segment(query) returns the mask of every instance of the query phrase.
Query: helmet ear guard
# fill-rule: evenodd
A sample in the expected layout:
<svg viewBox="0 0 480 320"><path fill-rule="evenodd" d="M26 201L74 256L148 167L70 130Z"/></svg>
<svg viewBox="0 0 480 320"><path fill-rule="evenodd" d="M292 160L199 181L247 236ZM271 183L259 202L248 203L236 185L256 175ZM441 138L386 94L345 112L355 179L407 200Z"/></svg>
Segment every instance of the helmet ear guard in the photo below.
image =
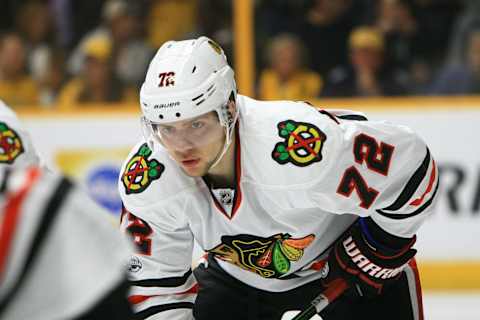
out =
<svg viewBox="0 0 480 320"><path fill-rule="evenodd" d="M141 116L140 120L141 130L144 138L149 148L153 151L155 151L157 143L160 143L159 139L155 137L152 126L151 122L144 116Z"/></svg>
<svg viewBox="0 0 480 320"><path fill-rule="evenodd" d="M216 110L221 124L226 127L229 127L234 122L236 115L229 110L229 102L234 101L230 98L227 103L223 105L219 108ZM235 113L238 112L236 108Z"/></svg>

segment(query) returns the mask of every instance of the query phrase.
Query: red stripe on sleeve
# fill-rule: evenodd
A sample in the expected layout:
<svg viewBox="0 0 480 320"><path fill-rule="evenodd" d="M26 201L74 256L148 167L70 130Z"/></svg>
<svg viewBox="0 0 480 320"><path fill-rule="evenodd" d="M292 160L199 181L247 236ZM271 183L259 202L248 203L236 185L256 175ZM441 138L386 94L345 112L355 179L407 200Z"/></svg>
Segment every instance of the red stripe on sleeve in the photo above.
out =
<svg viewBox="0 0 480 320"><path fill-rule="evenodd" d="M3 280L6 267L7 257L9 256L9 252L12 248L12 243L18 226L23 202L28 193L40 175L40 170L37 168L33 168L28 171L26 175L26 180L23 186L15 193L10 195L7 194L6 204L4 208L4 217L2 225L0 227L0 281Z"/></svg>
<svg viewBox="0 0 480 320"><path fill-rule="evenodd" d="M129 302L133 305L141 303L153 297L161 296L163 295L133 295L128 297ZM193 287L183 292L177 293L173 293L172 295L194 294L198 293L198 288L200 287L196 283Z"/></svg>
<svg viewBox="0 0 480 320"><path fill-rule="evenodd" d="M133 295L128 297L128 301L133 305L138 304L149 299L150 298L155 296L138 295Z"/></svg>
<svg viewBox="0 0 480 320"><path fill-rule="evenodd" d="M433 162L432 170L428 186L427 187L427 188L420 198L418 198L414 200L409 204L413 206L418 206L423 203L425 196L430 192L431 192L433 185L435 181L436 175L436 167L434 159Z"/></svg>

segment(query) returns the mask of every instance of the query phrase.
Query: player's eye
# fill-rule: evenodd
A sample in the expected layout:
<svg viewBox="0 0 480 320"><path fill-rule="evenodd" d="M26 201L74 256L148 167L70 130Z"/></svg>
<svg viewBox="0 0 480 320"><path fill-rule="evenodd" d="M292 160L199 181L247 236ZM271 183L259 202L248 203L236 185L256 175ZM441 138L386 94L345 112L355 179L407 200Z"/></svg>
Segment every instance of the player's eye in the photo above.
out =
<svg viewBox="0 0 480 320"><path fill-rule="evenodd" d="M203 127L204 125L204 123L200 121L194 121L191 123L191 127L195 129L198 129Z"/></svg>
<svg viewBox="0 0 480 320"><path fill-rule="evenodd" d="M172 127L164 126L159 126L158 129L157 129L160 134L165 135L172 135L175 131L176 130Z"/></svg>

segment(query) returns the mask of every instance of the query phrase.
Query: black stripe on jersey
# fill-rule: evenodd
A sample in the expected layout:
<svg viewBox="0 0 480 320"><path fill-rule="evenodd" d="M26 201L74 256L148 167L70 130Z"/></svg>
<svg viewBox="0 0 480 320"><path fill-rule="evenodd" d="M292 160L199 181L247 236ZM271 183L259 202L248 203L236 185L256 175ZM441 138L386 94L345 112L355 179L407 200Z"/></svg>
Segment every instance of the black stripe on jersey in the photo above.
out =
<svg viewBox="0 0 480 320"><path fill-rule="evenodd" d="M5 295L5 299L0 302L0 314L5 311L10 301L14 299L20 288L32 269L32 265L35 263L42 246L49 233L61 206L72 187L72 183L66 179L64 177L59 183L56 188L42 213L42 217L39 221L39 226L35 232L31 247L26 255L26 261L22 268L22 269L16 282L13 286L10 292Z"/></svg>
<svg viewBox="0 0 480 320"><path fill-rule="evenodd" d="M410 179L398 198L396 199L394 203L387 207L382 209L383 210L394 211L399 209L405 205L410 199L413 195L427 174L427 172L430 162L431 157L428 148L426 148L427 153L421 165L417 169L413 175Z"/></svg>
<svg viewBox="0 0 480 320"><path fill-rule="evenodd" d="M190 270L186 272L183 276L179 277L175 277L156 279L146 279L142 280L130 281L131 286L150 287L177 287L182 285L185 284L188 279L192 273L192 272L191 268Z"/></svg>
<svg viewBox="0 0 480 320"><path fill-rule="evenodd" d="M351 114L347 115L342 115L336 116L339 118L345 120L363 121L368 121L368 120L365 116L357 114Z"/></svg>
<svg viewBox="0 0 480 320"><path fill-rule="evenodd" d="M441 183L437 182L437 185L432 195L428 201L423 205L419 208L413 212L409 214L392 214L386 213L381 210L377 210L378 213L386 217L397 220L406 219L417 215L421 213L431 205L435 197L440 184Z"/></svg>
<svg viewBox="0 0 480 320"><path fill-rule="evenodd" d="M280 280L288 280L296 278L300 278L300 276L299 276L294 273L289 275L288 275L284 277L278 278ZM300 270L298 271L302 271L304 270Z"/></svg>
<svg viewBox="0 0 480 320"><path fill-rule="evenodd" d="M323 110L318 110L318 112L327 116L337 124L340 124L338 120L330 113L325 110L321 109Z"/></svg>
<svg viewBox="0 0 480 320"><path fill-rule="evenodd" d="M7 169L5 169L4 172L1 183L0 184L0 194L3 194L6 190L8 183L8 179L11 173L11 170Z"/></svg>
<svg viewBox="0 0 480 320"><path fill-rule="evenodd" d="M193 309L193 303L189 302L180 302L176 303L173 303L155 306L146 309L135 314L134 319L135 320L145 319L151 316L164 311L175 309Z"/></svg>

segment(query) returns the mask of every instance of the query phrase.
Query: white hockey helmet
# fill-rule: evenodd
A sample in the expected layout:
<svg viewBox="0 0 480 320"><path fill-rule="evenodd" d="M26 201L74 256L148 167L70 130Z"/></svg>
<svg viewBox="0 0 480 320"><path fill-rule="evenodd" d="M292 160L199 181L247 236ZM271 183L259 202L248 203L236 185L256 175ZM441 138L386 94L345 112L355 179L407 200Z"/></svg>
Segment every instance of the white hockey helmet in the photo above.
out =
<svg viewBox="0 0 480 320"><path fill-rule="evenodd" d="M228 112L227 104L231 95L236 99L236 85L232 68L228 64L227 59L221 47L212 40L206 37L199 37L198 39L179 41L169 41L162 45L150 63L145 80L140 91L140 102L143 115L142 121L147 141L152 149L154 141L158 141L153 128L156 125L161 125L194 118L212 111L216 111L221 125L225 128L226 132L225 150L230 143L233 129L238 113L233 115Z"/></svg>

